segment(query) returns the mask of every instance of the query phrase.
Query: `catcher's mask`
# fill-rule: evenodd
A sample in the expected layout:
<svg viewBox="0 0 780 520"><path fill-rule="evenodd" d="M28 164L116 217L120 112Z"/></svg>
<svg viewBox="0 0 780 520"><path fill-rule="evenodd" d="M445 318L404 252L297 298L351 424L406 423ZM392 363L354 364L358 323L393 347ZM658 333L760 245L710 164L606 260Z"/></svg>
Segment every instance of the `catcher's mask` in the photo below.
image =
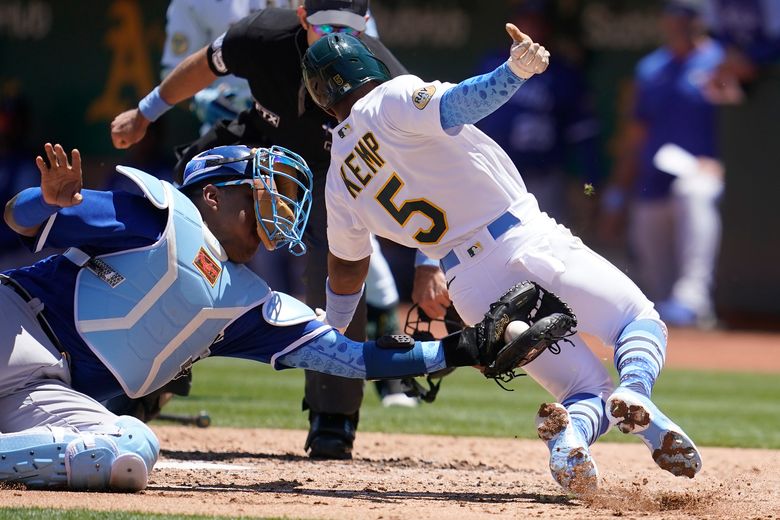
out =
<svg viewBox="0 0 780 520"><path fill-rule="evenodd" d="M404 333L419 341L431 341L439 339L445 335L453 334L460 331L464 328L464 324L452 305L448 307L443 318L430 318L417 304L413 304L410 308L407 314L404 326ZM445 330L441 330L439 325L443 325ZM432 327L440 329L431 331Z"/></svg>
<svg viewBox="0 0 780 520"><path fill-rule="evenodd" d="M272 251L286 245L291 253L298 256L306 252L303 235L311 209L313 176L304 159L288 149L278 146L254 149L241 145L217 147L200 153L187 163L180 189L208 179L231 177L235 179L212 184L216 186L247 185L253 190L255 213L257 221L257 232L265 248Z"/></svg>
<svg viewBox="0 0 780 520"><path fill-rule="evenodd" d="M417 341L435 341L445 335L449 336L459 333L465 326L452 305L448 308L444 318L436 319L429 318L418 305L414 304L408 311L403 331ZM426 376L427 387L413 377L402 378L401 381L405 394L411 397L416 397L425 402L430 403L434 402L440 389L442 379L454 371L455 367L448 367Z"/></svg>
<svg viewBox="0 0 780 520"><path fill-rule="evenodd" d="M390 73L385 63L380 60L356 37L341 33L324 36L308 48L302 60L303 77L308 91L318 105L327 110L349 93L370 81L384 82L390 79Z"/></svg>

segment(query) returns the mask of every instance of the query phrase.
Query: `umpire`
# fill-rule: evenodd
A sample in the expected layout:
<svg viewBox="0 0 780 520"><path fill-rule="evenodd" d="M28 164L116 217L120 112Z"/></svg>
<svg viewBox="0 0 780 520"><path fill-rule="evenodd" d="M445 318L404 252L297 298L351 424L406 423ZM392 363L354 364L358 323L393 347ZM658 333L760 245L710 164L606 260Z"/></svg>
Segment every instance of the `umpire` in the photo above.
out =
<svg viewBox="0 0 780 520"><path fill-rule="evenodd" d="M238 143L254 146L278 145L294 150L304 157L314 175L313 205L305 239L308 248L305 273L306 301L312 307L325 308L325 287L327 271L327 246L324 189L327 171L330 161L331 129L336 123L335 119L320 109L309 96L302 80L301 59L309 46L326 34L340 32L356 35L389 67L393 76L405 74L406 70L378 40L364 34L367 20L368 0L308 0L297 10L268 8L252 14L238 22L212 43L183 60L136 108L120 113L110 125L114 147L128 148L143 138L149 125L174 105L189 98L219 77L231 74L248 80L255 103L255 107L239 114L235 120L222 120L203 136L179 152L175 173L176 180L180 180L186 162L200 152L217 146ZM310 428L305 447L313 458L350 458L363 394L363 382L307 371L303 409L309 409ZM345 334L352 339L363 340L367 329L364 300Z"/></svg>

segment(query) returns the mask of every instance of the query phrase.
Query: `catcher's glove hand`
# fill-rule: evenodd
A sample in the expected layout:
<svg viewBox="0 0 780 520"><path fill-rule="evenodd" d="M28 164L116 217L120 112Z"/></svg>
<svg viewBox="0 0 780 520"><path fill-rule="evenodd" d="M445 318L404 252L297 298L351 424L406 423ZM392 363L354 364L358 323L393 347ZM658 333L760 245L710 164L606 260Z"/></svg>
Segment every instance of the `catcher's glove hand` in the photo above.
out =
<svg viewBox="0 0 780 520"><path fill-rule="evenodd" d="M532 361L548 348L556 354L561 351L556 343L573 334L577 323L576 317L570 307L553 294L533 282L525 281L513 287L492 305L481 322L475 326L480 352L480 360L485 377L507 382L518 375L513 370ZM507 343L505 339L506 328L512 321L521 321L528 324L529 328Z"/></svg>

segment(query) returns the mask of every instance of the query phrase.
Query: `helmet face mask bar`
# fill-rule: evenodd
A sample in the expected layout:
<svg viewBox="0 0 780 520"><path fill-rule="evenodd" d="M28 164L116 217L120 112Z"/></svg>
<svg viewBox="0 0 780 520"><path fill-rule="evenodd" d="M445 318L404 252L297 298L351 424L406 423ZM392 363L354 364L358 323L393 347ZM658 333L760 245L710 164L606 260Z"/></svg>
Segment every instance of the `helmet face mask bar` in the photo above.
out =
<svg viewBox="0 0 780 520"><path fill-rule="evenodd" d="M248 177L242 179L213 183L214 186L248 185L253 191L254 205L258 234L265 248L271 252L286 244L291 254L298 256L305 253L306 247L302 239L311 208L311 194L313 183L313 176L304 159L288 149L278 146L253 150L243 146L222 147L227 150L229 156L220 155L220 148L210 150L195 158L204 161L197 165L198 172L190 176L199 180L185 180L185 186L206 178L230 175Z"/></svg>
<svg viewBox="0 0 780 520"><path fill-rule="evenodd" d="M277 246L288 243L288 250L294 255L299 256L305 253L306 247L303 241L303 234L311 211L313 177L302 157L283 147L259 148L255 153L253 164L253 180L259 179L263 185L264 193L259 196L255 190L255 209L261 238L268 249L265 239Z"/></svg>

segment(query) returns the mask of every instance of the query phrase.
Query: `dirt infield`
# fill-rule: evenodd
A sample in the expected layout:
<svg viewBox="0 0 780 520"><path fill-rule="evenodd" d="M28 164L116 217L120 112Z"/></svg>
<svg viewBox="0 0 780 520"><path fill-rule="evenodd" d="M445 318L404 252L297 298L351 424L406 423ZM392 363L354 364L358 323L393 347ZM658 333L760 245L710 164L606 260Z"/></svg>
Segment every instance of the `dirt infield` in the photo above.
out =
<svg viewBox="0 0 780 520"><path fill-rule="evenodd" d="M540 441L360 433L354 461L336 461L314 462L300 455L305 431L217 429L201 430L179 427L155 427L164 446L163 457L146 492L131 495L0 490L3 506L89 507L100 510L125 510L167 513L347 520L431 518L442 519L515 519L519 518L594 519L621 517L651 519L699 518L722 519L771 519L780 516L780 472L780 451L703 448L704 468L694 481L673 477L657 469L643 444L595 444L593 451L602 475L602 493L588 503L564 497L545 469L548 451Z"/></svg>
<svg viewBox="0 0 780 520"><path fill-rule="evenodd" d="M656 468L646 448L639 442L628 444L597 443L592 449L601 473L601 492L587 502L563 496L546 469L548 454L543 442L530 440L359 433L353 461L310 461L301 451L306 432L285 430L202 429L154 426L164 450L147 490L138 494L47 492L1 489L0 500L4 507L26 506L219 515L229 517L277 517L311 519L406 519L415 518L456 519L552 518L557 519L612 519L616 517L651 519L780 519L780 451L703 448L703 471L693 480L673 477ZM675 367L780 372L780 340L777 335L739 333L672 331L668 363ZM598 354L609 358L610 352L596 348Z"/></svg>

